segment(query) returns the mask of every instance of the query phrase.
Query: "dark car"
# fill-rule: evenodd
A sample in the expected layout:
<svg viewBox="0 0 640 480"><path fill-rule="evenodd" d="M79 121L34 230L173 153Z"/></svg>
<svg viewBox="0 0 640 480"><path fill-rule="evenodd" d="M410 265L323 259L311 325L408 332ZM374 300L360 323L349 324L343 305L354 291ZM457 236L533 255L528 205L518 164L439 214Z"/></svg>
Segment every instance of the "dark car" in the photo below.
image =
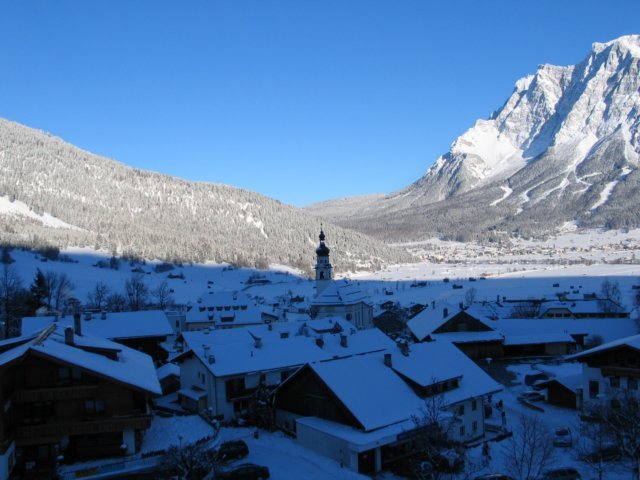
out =
<svg viewBox="0 0 640 480"><path fill-rule="evenodd" d="M235 440L231 441L223 442L218 449L216 453L216 459L219 461L224 461L242 458L248 455L249 451L247 444L241 440Z"/></svg>
<svg viewBox="0 0 640 480"><path fill-rule="evenodd" d="M216 477L217 479L240 480L261 480L270 478L270 473L268 467L267 467L249 463L237 466L229 470L218 472Z"/></svg>
<svg viewBox="0 0 640 480"><path fill-rule="evenodd" d="M581 480L581 475L575 468L571 467L562 468L546 471L543 477L544 480Z"/></svg>

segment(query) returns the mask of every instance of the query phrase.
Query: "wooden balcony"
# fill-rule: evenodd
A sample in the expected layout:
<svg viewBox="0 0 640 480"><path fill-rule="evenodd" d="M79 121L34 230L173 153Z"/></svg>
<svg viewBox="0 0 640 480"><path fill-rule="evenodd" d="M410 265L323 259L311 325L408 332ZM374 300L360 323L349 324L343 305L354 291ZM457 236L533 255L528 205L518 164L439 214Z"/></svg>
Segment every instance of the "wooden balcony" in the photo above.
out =
<svg viewBox="0 0 640 480"><path fill-rule="evenodd" d="M37 444L41 438L51 438L72 435L97 434L102 433L122 431L126 429L146 429L150 427L152 419L152 415L136 415L138 416L115 417L104 419L99 419L88 421L72 421L48 423L40 425L16 426L16 440L18 445Z"/></svg>
<svg viewBox="0 0 640 480"><path fill-rule="evenodd" d="M15 403L31 402L38 402L64 400L90 398L94 398L97 394L99 385L75 385L73 386L66 386L50 388L19 390L14 392L12 398Z"/></svg>

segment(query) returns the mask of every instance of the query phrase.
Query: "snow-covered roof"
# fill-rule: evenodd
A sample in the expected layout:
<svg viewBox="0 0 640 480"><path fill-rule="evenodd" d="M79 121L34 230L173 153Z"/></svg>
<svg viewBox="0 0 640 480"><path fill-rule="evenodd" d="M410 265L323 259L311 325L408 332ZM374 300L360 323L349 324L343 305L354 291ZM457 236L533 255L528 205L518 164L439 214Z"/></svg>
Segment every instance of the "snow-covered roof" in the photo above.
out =
<svg viewBox="0 0 640 480"><path fill-rule="evenodd" d="M172 375L176 376L180 376L180 366L170 362L163 365L157 369L156 373L159 380L162 380Z"/></svg>
<svg viewBox="0 0 640 480"><path fill-rule="evenodd" d="M95 313L90 316L81 315L81 323L82 333L109 339L124 339L150 337L163 337L173 334L173 330L166 316L162 310L149 310L145 311ZM74 326L73 316L67 315L63 317L48 316L36 317L26 317L22 319L22 334L27 335L41 330L51 324L56 323L62 326Z"/></svg>
<svg viewBox="0 0 640 480"><path fill-rule="evenodd" d="M334 393L364 428L365 431L370 431L406 421L413 415L419 414L420 407L424 405L424 401L414 393L407 383L384 364L383 353L373 353L311 364L310 367Z"/></svg>
<svg viewBox="0 0 640 480"><path fill-rule="evenodd" d="M603 304L609 304L609 308L617 309L622 308L616 303L607 299L568 299L565 301L552 301L544 302L541 306L540 312L541 316L550 309L566 309L575 314L580 314L584 315L593 314L600 314L605 313L602 307Z"/></svg>
<svg viewBox="0 0 640 480"><path fill-rule="evenodd" d="M543 385L553 381L555 381L559 383L568 389L574 392L578 389L582 387L582 374L573 374L575 375L563 376L555 377L540 383Z"/></svg>
<svg viewBox="0 0 640 480"><path fill-rule="evenodd" d="M631 336L615 340L567 357L567 359L575 359L579 360L597 353L617 348L621 346L626 346L640 351L640 334Z"/></svg>
<svg viewBox="0 0 640 480"><path fill-rule="evenodd" d="M444 310L435 310L427 308L419 313L407 322L407 326L417 339L422 340L453 318L463 312L479 321L489 329L493 330L493 321L484 315L484 311L474 306L465 310L461 310L458 308L452 308L448 309L447 316L443 314ZM463 332L473 336L480 332ZM494 338L500 340L499 335Z"/></svg>
<svg viewBox="0 0 640 480"><path fill-rule="evenodd" d="M206 292L190 310L186 313L185 320L186 324L203 323L210 323L215 325L224 326L247 325L263 323L262 318L263 309L258 307L249 297L246 293L237 291L221 291L215 292Z"/></svg>
<svg viewBox="0 0 640 480"><path fill-rule="evenodd" d="M485 342L502 342L504 337L499 332L491 330L492 331L479 331L457 332L449 332L430 335L432 339L441 340L446 340L446 341L458 344Z"/></svg>
<svg viewBox="0 0 640 480"><path fill-rule="evenodd" d="M66 343L63 325L57 324L52 324L35 337L31 336L29 341L0 354L0 365L5 365L26 355L32 353L49 358L56 362L60 362L75 366L99 376L108 378L154 395L161 395L161 390L155 372L155 368L151 357L138 351L99 337L73 335L73 346ZM116 358L113 359L99 353L95 353L86 349L103 350L110 350L117 353Z"/></svg>
<svg viewBox="0 0 640 480"><path fill-rule="evenodd" d="M392 369L421 386L427 386L440 382L456 378L460 379L457 387L444 393L445 404L452 404L471 398L478 397L502 390L502 386L496 382L455 346L448 341L436 340L437 341L419 343L411 345L407 357L397 350L392 353Z"/></svg>
<svg viewBox="0 0 640 480"><path fill-rule="evenodd" d="M314 298L311 304L312 306L335 305L352 305L362 302L367 303L369 297L357 284L344 280L331 282L321 294Z"/></svg>
<svg viewBox="0 0 640 480"><path fill-rule="evenodd" d="M342 330L338 333L326 333L318 334L313 330L316 320L305 323L275 323L270 326L264 325L231 329L213 330L209 332L184 332L183 337L187 346L215 376L227 376L253 372L292 368L316 361L383 350L395 346L394 342L377 329L357 330L344 320L338 320ZM256 346L258 337L260 346Z"/></svg>
<svg viewBox="0 0 640 480"><path fill-rule="evenodd" d="M296 423L333 436L349 442L351 448L355 451L360 452L393 442L396 440L399 434L410 431L417 427L413 420L407 420L384 427L371 432L365 432L353 428L347 425L341 424L317 417L302 417L296 419Z"/></svg>
<svg viewBox="0 0 640 480"><path fill-rule="evenodd" d="M568 333L558 332L553 332L549 333L530 334L522 335L505 335L504 340L504 346L525 345L533 345L555 343L575 343L575 340Z"/></svg>

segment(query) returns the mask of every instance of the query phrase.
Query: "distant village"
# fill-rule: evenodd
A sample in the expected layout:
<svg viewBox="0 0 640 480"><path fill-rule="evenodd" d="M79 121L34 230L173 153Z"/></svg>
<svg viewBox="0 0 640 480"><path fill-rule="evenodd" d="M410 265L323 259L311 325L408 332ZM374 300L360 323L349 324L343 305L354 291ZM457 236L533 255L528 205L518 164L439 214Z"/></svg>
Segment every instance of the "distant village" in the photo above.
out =
<svg viewBox="0 0 640 480"><path fill-rule="evenodd" d="M465 448L480 447L486 463L477 475L491 470L489 451L498 443L515 436L517 408L540 413L551 407L592 416L593 404L615 406L638 396L640 372L640 337L633 313L618 301L613 283L599 292L587 291L576 283L553 297L510 298L506 296L479 300L469 288L464 302L398 302L391 290L375 303L357 280L335 279L325 235L321 229L315 255L315 289L311 298L291 292L270 303L241 289L195 291L192 303L181 310L147 310L114 312L91 309L44 311L23 318L18 332L0 341L1 399L0 478L109 478L98 466L92 471L68 468L78 462L138 456L145 433L159 417L198 415L216 431L238 425L260 432L282 431L300 445L334 462L339 468L370 476L389 471L401 477L433 479L465 470ZM531 367L523 378L525 388L513 399L505 394L511 380L505 365L512 362ZM157 478L176 473L151 455L139 470ZM640 448L625 450L626 443L618 454L640 461ZM209 460L212 471L222 462L215 455ZM427 282L414 281L409 288L427 288ZM553 249L522 254L555 255ZM257 274L248 281L254 284L266 281ZM484 249L482 256L500 255L493 249ZM469 278L467 282L482 282L484 278ZM456 280L444 279L456 290ZM159 459L165 452L154 452Z"/></svg>

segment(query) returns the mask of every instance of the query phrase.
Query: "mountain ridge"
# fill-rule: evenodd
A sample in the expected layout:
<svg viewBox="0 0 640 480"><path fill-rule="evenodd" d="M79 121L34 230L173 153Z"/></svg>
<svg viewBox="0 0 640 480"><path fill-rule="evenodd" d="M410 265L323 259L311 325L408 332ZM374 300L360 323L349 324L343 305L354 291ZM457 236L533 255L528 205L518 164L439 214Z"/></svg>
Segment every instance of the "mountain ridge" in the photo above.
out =
<svg viewBox="0 0 640 480"><path fill-rule="evenodd" d="M405 188L349 210L338 202L310 205L308 211L387 241L418 240L434 236L477 239L514 234L545 236L567 222L574 222L579 226L609 228L640 226L640 215L632 207L640 197L638 165L640 157L640 78L638 66L640 61L640 35L630 35L605 43L594 43L591 51L581 63L569 66L540 65L536 73L519 79L505 103L486 120L480 119L468 130L452 142L449 152L439 157L423 176Z"/></svg>
<svg viewBox="0 0 640 480"><path fill-rule="evenodd" d="M0 195L9 203L21 202L32 211L33 215L16 212L0 214L0 242L35 247L50 245L59 247L86 246L123 255L171 261L234 263L238 265L263 267L278 263L311 271L320 222L303 211L256 193L236 187L206 182L192 182L160 173L132 168L120 162L84 151L52 135L0 118ZM404 251L392 248L364 235L329 224L324 226L328 241L333 247L332 260L337 271L352 271L377 268L390 263L412 262L416 259ZM75 228L57 228L42 221L46 214Z"/></svg>

